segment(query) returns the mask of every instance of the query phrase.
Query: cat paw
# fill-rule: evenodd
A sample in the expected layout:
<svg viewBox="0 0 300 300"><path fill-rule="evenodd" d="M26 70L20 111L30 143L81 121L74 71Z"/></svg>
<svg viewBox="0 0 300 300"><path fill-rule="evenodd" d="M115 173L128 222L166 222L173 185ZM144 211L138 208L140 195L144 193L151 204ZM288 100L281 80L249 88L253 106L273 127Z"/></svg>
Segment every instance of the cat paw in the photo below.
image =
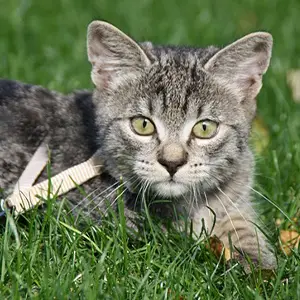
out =
<svg viewBox="0 0 300 300"><path fill-rule="evenodd" d="M237 262L243 266L246 273L250 273L255 270L267 270L271 271L277 269L277 263L276 258L272 251L268 247L268 246L265 242L264 246L260 250L255 247L247 248L247 247L240 249L233 246L233 249L229 249L229 245L224 244L220 239L215 236L209 238L209 242L208 245L211 251L218 257L222 255L228 267L232 267L232 262Z"/></svg>
<svg viewBox="0 0 300 300"><path fill-rule="evenodd" d="M248 251L245 249L242 250L236 249L231 253L231 258L230 260L239 262L243 267L246 273L248 274L254 271L261 270L266 272L275 270L277 267L277 261L275 256L270 250L260 251L261 252L255 251L255 253Z"/></svg>

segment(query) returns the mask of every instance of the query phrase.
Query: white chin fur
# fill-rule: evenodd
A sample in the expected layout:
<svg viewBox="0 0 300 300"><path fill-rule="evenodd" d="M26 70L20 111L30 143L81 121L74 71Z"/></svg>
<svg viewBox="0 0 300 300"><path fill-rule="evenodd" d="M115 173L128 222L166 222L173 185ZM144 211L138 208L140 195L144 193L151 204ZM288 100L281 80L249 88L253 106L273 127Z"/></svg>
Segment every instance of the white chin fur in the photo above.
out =
<svg viewBox="0 0 300 300"><path fill-rule="evenodd" d="M180 196L187 192L187 186L183 184L174 182L163 182L159 183L156 183L153 187L157 193L161 196L166 197L175 197Z"/></svg>

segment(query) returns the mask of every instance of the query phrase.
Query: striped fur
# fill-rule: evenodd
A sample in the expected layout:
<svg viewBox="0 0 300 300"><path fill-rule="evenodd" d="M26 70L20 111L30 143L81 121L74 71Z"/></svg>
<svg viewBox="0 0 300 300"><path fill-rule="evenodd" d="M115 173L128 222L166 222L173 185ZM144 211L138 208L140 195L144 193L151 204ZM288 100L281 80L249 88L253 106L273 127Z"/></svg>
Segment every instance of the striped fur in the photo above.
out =
<svg viewBox="0 0 300 300"><path fill-rule="evenodd" d="M94 92L84 91L64 96L43 88L6 80L0 80L0 187L9 193L40 142L45 139L52 153L52 171L54 175L73 165L83 162L95 152L104 160L105 173L83 185L88 197L83 197L76 191L68 192L68 198L76 211L81 210L96 220L100 220L101 214L106 212L107 205L116 206L117 190L121 186L128 222L134 222L135 215L147 205L153 215L176 222L179 214L193 220L196 237L202 232L204 223L207 231L219 236L229 248L228 234L237 250L269 269L275 267L276 260L264 236L256 226L256 215L251 201L254 167L253 156L248 145L249 134L256 107L255 98L261 86L262 74L266 72L271 55L272 39L268 33L257 33L249 35L222 49L214 47L198 48L167 46L153 46L150 42L139 44L111 25L103 22L95 21L88 28L88 54L92 67L92 79L96 87ZM193 136L193 126L201 120L212 120L218 124L218 130L212 138L202 139ZM131 120L136 117L145 117L153 123L155 130L150 136L139 136L133 129ZM47 177L43 173L39 181Z"/></svg>

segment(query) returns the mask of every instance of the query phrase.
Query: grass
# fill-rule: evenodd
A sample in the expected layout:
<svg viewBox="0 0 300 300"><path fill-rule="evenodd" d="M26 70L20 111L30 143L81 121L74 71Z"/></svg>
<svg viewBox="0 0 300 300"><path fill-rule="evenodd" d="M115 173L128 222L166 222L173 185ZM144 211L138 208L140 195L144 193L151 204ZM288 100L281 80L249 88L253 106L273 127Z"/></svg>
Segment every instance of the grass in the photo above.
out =
<svg viewBox="0 0 300 300"><path fill-rule="evenodd" d="M125 0L116 2L105 0L82 1L58 0L47 1L29 0L0 0L0 76L42 85L63 92L92 87L89 76L90 68L86 57L85 40L87 24L94 19L108 20L138 40L151 40L156 43L165 43L199 45L215 44L223 45L247 33L257 30L268 30L273 34L275 42L271 67L264 79L264 87L258 98L259 114L269 132L270 143L264 151L257 155L257 173L256 188L275 203L291 218L300 210L300 105L294 102L286 83L286 70L300 67L300 33L299 18L300 2L296 0L272 0L212 1L208 0L192 1ZM203 243L196 242L187 235L170 232L167 236L154 224L137 239L133 239L124 227L122 219L112 215L101 227L87 224L78 228L76 220L66 214L63 203L48 199L56 205L49 205L45 213L35 210L16 220L8 218L1 228L0 245L0 299L7 299L226 299L300 299L300 251L295 249L289 258L278 250L279 267L274 276L264 280L261 273L245 275L239 266L233 266L227 271L226 266L211 255ZM288 227L288 221L276 207L257 195L256 199L263 221L273 233L273 245L278 249L278 230L275 226L275 220L280 217L284 221L282 228Z"/></svg>

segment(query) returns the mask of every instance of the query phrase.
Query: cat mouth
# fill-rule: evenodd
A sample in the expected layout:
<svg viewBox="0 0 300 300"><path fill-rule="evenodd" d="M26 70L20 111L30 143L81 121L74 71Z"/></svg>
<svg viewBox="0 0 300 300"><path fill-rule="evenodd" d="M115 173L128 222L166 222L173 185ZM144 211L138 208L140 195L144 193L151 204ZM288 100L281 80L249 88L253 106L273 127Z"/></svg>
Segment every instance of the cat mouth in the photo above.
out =
<svg viewBox="0 0 300 300"><path fill-rule="evenodd" d="M167 181L154 183L152 187L155 191L157 193L161 196L166 197L177 197L182 195L186 193L187 191L187 187L185 184L177 182L173 179L172 178Z"/></svg>

